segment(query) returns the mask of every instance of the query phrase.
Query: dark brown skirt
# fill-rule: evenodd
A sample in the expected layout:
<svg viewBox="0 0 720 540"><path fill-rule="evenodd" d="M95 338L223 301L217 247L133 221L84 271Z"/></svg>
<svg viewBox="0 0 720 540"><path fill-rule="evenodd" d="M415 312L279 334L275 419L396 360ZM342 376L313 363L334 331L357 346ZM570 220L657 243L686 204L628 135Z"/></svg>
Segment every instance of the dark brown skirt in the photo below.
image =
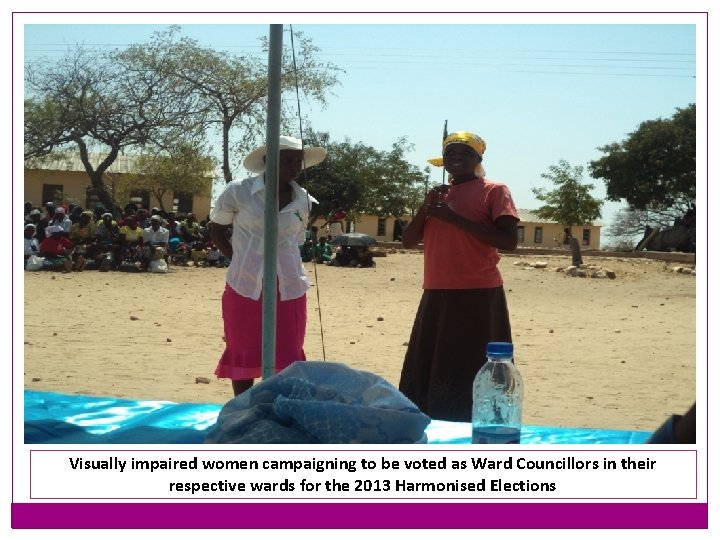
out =
<svg viewBox="0 0 720 540"><path fill-rule="evenodd" d="M504 289L500 287L487 289L449 290L424 290L413 327L401 374L399 389L425 413L434 419L469 422L471 418L473 380L477 372L486 361L486 344L491 341L511 342L511 329Z"/></svg>

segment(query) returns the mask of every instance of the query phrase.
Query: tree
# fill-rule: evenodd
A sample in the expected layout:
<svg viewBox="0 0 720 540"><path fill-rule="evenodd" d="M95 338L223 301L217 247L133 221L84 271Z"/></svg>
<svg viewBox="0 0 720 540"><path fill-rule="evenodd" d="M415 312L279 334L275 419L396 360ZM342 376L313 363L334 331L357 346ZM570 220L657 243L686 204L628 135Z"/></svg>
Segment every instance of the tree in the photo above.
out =
<svg viewBox="0 0 720 540"><path fill-rule="evenodd" d="M174 146L165 149L160 153L145 153L139 157L136 166L137 173L133 175L130 181L131 186L138 189L145 189L153 193L161 210L165 211L163 203L163 195L168 192L196 195L207 193L212 180L214 161L211 157L204 155L200 149L194 145L182 142Z"/></svg>
<svg viewBox="0 0 720 540"><path fill-rule="evenodd" d="M626 199L631 209L646 210L663 210L679 204L686 209L695 201L696 169L695 159L696 141L696 104L690 104L686 108L678 109L671 119L658 119L644 122L621 143L613 143L600 148L606 155L590 163L591 177L605 180L608 199L614 201Z"/></svg>
<svg viewBox="0 0 720 540"><path fill-rule="evenodd" d="M373 177L372 189L367 193L367 198L365 202L365 212L384 216L403 216L417 208L416 196L421 186L425 185L429 173L428 168L423 172L416 166L409 164L404 156L413 149L412 145L403 137L394 142L391 151L382 153L381 168Z"/></svg>
<svg viewBox="0 0 720 540"><path fill-rule="evenodd" d="M198 111L202 111L204 125L219 128L222 144L222 170L226 183L233 179L232 171L237 164L231 162L231 156L244 155L258 138L264 138L265 133L268 89L266 56L260 57L249 54L234 54L200 46L196 40L179 36L180 27L174 26L167 31L156 33L151 43L133 46L129 50L138 63L172 81L173 86L196 98ZM281 84L284 91L291 91L294 100L296 89L324 106L326 102L326 91L338 82L335 72L342 71L332 64L319 62L315 57L319 49L301 33L297 33L299 65L287 46L283 49L283 61ZM267 38L260 38L262 47L267 51ZM292 114L283 114L287 125ZM234 145L231 141L233 133L237 139Z"/></svg>
<svg viewBox="0 0 720 540"><path fill-rule="evenodd" d="M354 143L347 138L341 142L331 142L328 133L315 133L311 131L305 136L306 144L323 146L328 152L327 158L320 164L307 170L301 179L305 180L304 186L321 203L312 209L311 222L327 214L331 208L331 200L338 199L348 213L348 220L360 214L369 214L381 216L403 216L417 206L417 193L425 183L428 172L424 173L406 161L404 157L411 147L403 137L395 142L391 151L382 151L361 143Z"/></svg>
<svg viewBox="0 0 720 540"><path fill-rule="evenodd" d="M57 62L40 62L27 66L25 80L28 94L25 101L25 155L29 160L47 158L75 147L90 179L91 190L109 211L117 206L103 181L103 176L123 149L140 148L158 139L161 131L171 129L181 130L185 133L192 132L193 103L161 76L133 63L132 58L116 51L106 54L93 53L80 46L76 46ZM102 155L98 164L91 158L91 151Z"/></svg>
<svg viewBox="0 0 720 540"><path fill-rule="evenodd" d="M204 137L208 128L219 126L222 137L223 174L226 181L232 180L231 155L243 155L231 145L231 129L236 135L236 147L248 148L265 131L267 98L267 72L264 60L247 55L233 55L202 47L189 38L176 39L180 28L172 27L169 31L156 34L151 43L135 45L106 54L92 53L79 45L58 62L36 62L26 67L25 132L25 157L30 160L44 158L76 148L90 180L91 190L109 210L117 206L103 179L107 170L121 152L127 150L139 152L147 146L163 152L167 140L194 141ZM317 50L310 41L298 33L300 63L290 60L294 55L284 52L283 83L286 90L297 82L299 91L324 105L325 90L337 83L335 66L318 62L313 58ZM90 158L92 153L101 155L99 162Z"/></svg>
<svg viewBox="0 0 720 540"><path fill-rule="evenodd" d="M566 160L560 160L557 165L553 165L549 167L550 172L541 174L541 177L551 181L557 188L550 191L540 188L531 188L536 198L544 203L535 213L543 219L550 219L567 226L591 224L593 220L600 218L603 201L592 197L591 192L593 184L582 184L583 166L572 167Z"/></svg>
<svg viewBox="0 0 720 540"><path fill-rule="evenodd" d="M612 239L618 244L631 244L634 246L638 237L646 233L646 228L665 228L672 227L680 216L683 216L686 211L683 207L677 206L668 209L660 210L649 209L641 210L633 209L628 206L616 212L611 223L604 232L607 237Z"/></svg>

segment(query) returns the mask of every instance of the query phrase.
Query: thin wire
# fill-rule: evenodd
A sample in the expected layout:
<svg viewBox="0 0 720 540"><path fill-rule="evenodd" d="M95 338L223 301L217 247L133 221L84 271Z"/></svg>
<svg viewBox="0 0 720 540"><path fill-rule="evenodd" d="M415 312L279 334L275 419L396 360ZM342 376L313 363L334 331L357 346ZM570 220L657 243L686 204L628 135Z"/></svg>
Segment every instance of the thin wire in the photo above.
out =
<svg viewBox="0 0 720 540"><path fill-rule="evenodd" d="M322 311L320 299L320 283L317 271L317 263L315 255L315 241L313 241L312 260L314 273L315 285L318 308L318 315L319 319L322 354L323 361L326 361L326 356L324 338L324 331L322 319ZM299 88L294 43L294 33L291 25L289 25L290 29L291 48L294 74L299 127L301 142L304 154L304 142L301 111L300 106ZM309 197L309 191L305 189L306 195L308 214L309 217L312 206ZM307 168L303 167L303 173L304 179L307 184Z"/></svg>
<svg viewBox="0 0 720 540"><path fill-rule="evenodd" d="M443 136L441 144L441 148L443 148L443 146L444 142L448 135L447 126L447 120L445 120L443 134ZM446 170L443 163L442 178L442 184L445 185L446 181Z"/></svg>

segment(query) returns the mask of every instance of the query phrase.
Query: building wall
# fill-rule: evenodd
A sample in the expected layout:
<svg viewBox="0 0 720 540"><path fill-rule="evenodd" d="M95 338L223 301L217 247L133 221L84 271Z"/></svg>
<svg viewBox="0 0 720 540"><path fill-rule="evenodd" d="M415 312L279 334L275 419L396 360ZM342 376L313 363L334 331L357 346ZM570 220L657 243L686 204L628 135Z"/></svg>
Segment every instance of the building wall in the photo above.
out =
<svg viewBox="0 0 720 540"><path fill-rule="evenodd" d="M547 248L568 247L562 243L565 237L563 225L545 222L541 223L535 222L524 222L522 221L518 223L519 230L518 247L530 247ZM589 226L573 226L571 229L572 236L576 238L580 245L581 249L599 249L600 241L601 227L596 225ZM520 232L521 227L524 232Z"/></svg>
<svg viewBox="0 0 720 540"><path fill-rule="evenodd" d="M395 229L395 225L399 218L394 217L379 218L379 216L361 215L354 222L354 232L367 234L382 242L391 242L397 237L394 235ZM411 216L403 216L401 219L407 224L412 219Z"/></svg>
<svg viewBox="0 0 720 540"><path fill-rule="evenodd" d="M32 202L34 206L43 206L46 201L42 199L43 185L46 184L62 186L62 198L59 202L65 205L72 203L87 207L86 189L90 184L90 179L86 173L79 171L64 171L37 169L25 169L24 182L24 200ZM124 175L119 173L113 173L105 184L113 195L118 205L123 206L129 202L129 194L123 179ZM210 211L210 201L211 179L208 179L207 196L193 196L192 210L199 220L205 219ZM172 211L174 195L172 192L164 194L162 207L167 211ZM150 195L149 207L160 206L154 196Z"/></svg>
<svg viewBox="0 0 720 540"><path fill-rule="evenodd" d="M520 221L517 226L524 228L524 238L518 242L518 247L556 248L568 246L563 244L564 236L564 227L560 224L548 222L526 222ZM370 215L360 215L354 223L354 231L372 236L377 240L383 242L390 242L394 240L393 231L396 218L392 217L385 218L384 227L384 234L380 234L383 230L382 218ZM572 235L579 241L581 249L599 249L600 241L601 227L596 225L590 226L573 226L571 229ZM412 216L403 216L402 220L408 224ZM536 239L536 229L540 230Z"/></svg>

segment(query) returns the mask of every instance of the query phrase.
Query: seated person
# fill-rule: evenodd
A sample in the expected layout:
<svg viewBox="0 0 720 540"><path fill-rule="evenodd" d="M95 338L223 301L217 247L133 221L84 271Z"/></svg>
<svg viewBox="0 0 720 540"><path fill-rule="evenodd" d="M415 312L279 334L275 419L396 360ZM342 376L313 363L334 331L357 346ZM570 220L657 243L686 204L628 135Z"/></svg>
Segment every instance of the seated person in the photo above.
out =
<svg viewBox="0 0 720 540"><path fill-rule="evenodd" d="M149 211L143 208L141 208L136 211L135 216L136 221L138 226L142 229L144 229L150 226L150 221L149 219L150 215Z"/></svg>
<svg viewBox="0 0 720 540"><path fill-rule="evenodd" d="M131 203L126 204L123 210L123 212L125 217L130 216L134 216L136 212L137 212L139 208L137 204L135 203L129 202Z"/></svg>
<svg viewBox="0 0 720 540"><path fill-rule="evenodd" d="M171 231L169 235L168 248L167 247L168 255L167 260L176 265L185 266L190 257L190 247L182 241L182 239L178 236L173 237Z"/></svg>
<svg viewBox="0 0 720 540"><path fill-rule="evenodd" d="M73 268L73 262L72 258L73 250L73 244L65 235L61 226L57 225L51 225L46 228L46 238L40 244L39 248L40 256L45 257L44 267L50 269L61 269L65 272L71 272ZM83 268L86 260L80 254L77 258L76 267L80 272Z"/></svg>
<svg viewBox="0 0 720 540"><path fill-rule="evenodd" d="M169 239L178 238L182 239L180 228L180 222L177 220L174 212L168 212L162 221L160 225L167 229L169 233Z"/></svg>
<svg viewBox="0 0 720 540"><path fill-rule="evenodd" d="M309 262L313 260L313 256L314 248L313 244L311 240L307 240L299 247L300 251L301 259L304 262Z"/></svg>
<svg viewBox="0 0 720 540"><path fill-rule="evenodd" d="M205 263L207 260L207 252L202 242L196 241L191 244L190 249L190 257L192 260L195 267L199 267L201 262Z"/></svg>
<svg viewBox="0 0 720 540"><path fill-rule="evenodd" d="M142 251L141 247L143 242L143 230L138 226L134 216L127 215L125 219L125 225L120 228L120 258L122 262L130 260L131 261L139 260Z"/></svg>
<svg viewBox="0 0 720 540"><path fill-rule="evenodd" d="M217 246L213 242L207 243L207 266L212 267L225 267L229 266L230 262L228 258L224 256Z"/></svg>
<svg viewBox="0 0 720 540"><path fill-rule="evenodd" d="M203 240L200 230L200 226L196 220L194 213L189 213L183 221L179 223L180 236L183 240L185 242L191 245L195 243Z"/></svg>
<svg viewBox="0 0 720 540"><path fill-rule="evenodd" d="M209 243L207 249L207 254L206 261L208 266L219 266L219 262L222 256L220 250L213 243Z"/></svg>
<svg viewBox="0 0 720 540"><path fill-rule="evenodd" d="M65 208L61 206L57 206L53 215L53 218L47 223L50 225L60 226L64 232L69 233L70 229L72 225L72 221L67 217Z"/></svg>
<svg viewBox="0 0 720 540"><path fill-rule="evenodd" d="M95 225L93 219L93 215L91 211L85 211L80 214L77 223L73 223L70 229L69 237L75 246L75 256L82 255L87 260L94 260L96 248L95 243L96 239L95 234Z"/></svg>
<svg viewBox="0 0 720 540"><path fill-rule="evenodd" d="M39 243L35 235L36 229L36 225L32 223L27 223L24 228L24 256L25 262L32 255L39 255Z"/></svg>
<svg viewBox="0 0 720 540"><path fill-rule="evenodd" d="M163 250L163 257L167 259L169 236L169 230L161 226L162 218L156 214L151 216L150 221L151 225L143 230L143 254L142 269L147 270L150 263L159 247Z"/></svg>
<svg viewBox="0 0 720 540"><path fill-rule="evenodd" d="M210 238L209 231L207 224L208 223L204 220L199 222L198 231L199 234L203 242L207 243L210 242Z"/></svg>
<svg viewBox="0 0 720 540"><path fill-rule="evenodd" d="M374 266L373 256L367 246L359 246L354 248L353 258L350 263L351 266L360 267L370 267Z"/></svg>
<svg viewBox="0 0 720 540"><path fill-rule="evenodd" d="M32 209L28 215L27 219L25 221L26 224L31 224L35 225L37 230L37 228L38 224L42 218L40 209L35 208L33 209Z"/></svg>
<svg viewBox="0 0 720 540"><path fill-rule="evenodd" d="M36 223L36 237L40 243L44 240L46 236L45 232L45 228L50 225L51 225L54 218L55 210L55 203L51 201L45 203L44 207L45 211L44 215L39 219L38 223Z"/></svg>
<svg viewBox="0 0 720 540"><path fill-rule="evenodd" d="M104 212L101 216L101 221L96 224L95 231L96 243L97 249L95 254L96 262L101 270L108 270L108 266L115 269L119 266L120 260L119 250L120 246L120 231L118 225L113 219L113 215L108 212Z"/></svg>
<svg viewBox="0 0 720 540"><path fill-rule="evenodd" d="M315 247L315 262L321 264L328 263L332 260L333 251L332 247L327 241L325 236L321 236L318 241L317 245Z"/></svg>
<svg viewBox="0 0 720 540"><path fill-rule="evenodd" d="M329 264L333 266L348 266L352 260L354 251L351 246L342 246L335 252L335 257L331 260Z"/></svg>
<svg viewBox="0 0 720 540"><path fill-rule="evenodd" d="M72 223L73 224L78 223L79 219L83 212L83 208L81 206L73 204L69 204L69 211L68 216Z"/></svg>

